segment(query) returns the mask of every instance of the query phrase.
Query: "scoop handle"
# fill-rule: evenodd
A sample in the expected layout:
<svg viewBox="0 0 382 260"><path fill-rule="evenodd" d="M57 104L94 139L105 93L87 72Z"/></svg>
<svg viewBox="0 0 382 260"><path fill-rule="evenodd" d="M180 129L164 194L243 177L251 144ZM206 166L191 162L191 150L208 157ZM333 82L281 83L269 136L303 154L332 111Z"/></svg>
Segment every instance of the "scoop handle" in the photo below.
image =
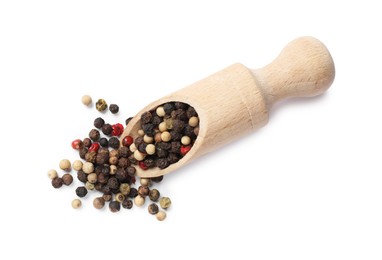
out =
<svg viewBox="0 0 382 260"><path fill-rule="evenodd" d="M292 97L309 97L321 94L331 86L335 76L335 69L333 60L328 50L322 42L312 37L307 36L298 38L289 43L281 52L277 58L270 64L260 69L255 70L251 70L257 81L258 87L261 88L268 107L281 100Z"/></svg>

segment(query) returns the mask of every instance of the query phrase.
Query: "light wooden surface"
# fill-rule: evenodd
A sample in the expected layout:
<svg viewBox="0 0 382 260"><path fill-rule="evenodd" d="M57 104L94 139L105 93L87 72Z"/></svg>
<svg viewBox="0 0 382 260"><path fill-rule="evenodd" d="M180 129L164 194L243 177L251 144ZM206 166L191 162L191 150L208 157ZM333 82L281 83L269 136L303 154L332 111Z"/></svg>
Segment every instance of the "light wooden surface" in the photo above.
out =
<svg viewBox="0 0 382 260"><path fill-rule="evenodd" d="M145 171L137 167L137 175L144 177L153 177L167 174L185 165L195 159L241 137L266 124L268 120L269 110L274 103L283 99L293 97L307 97L319 95L329 88L333 81L335 73L333 60L327 48L317 39L310 37L301 37L289 43L272 63L261 69L251 70L240 64L235 64L189 86L179 90L152 103L143 108L131 121L124 131L122 138L127 135L137 136L137 132L140 128L140 116L143 112L154 109L165 102L178 101L187 103L195 108L200 118L200 129L199 134L190 152L177 163L171 165L165 169L153 168Z"/></svg>

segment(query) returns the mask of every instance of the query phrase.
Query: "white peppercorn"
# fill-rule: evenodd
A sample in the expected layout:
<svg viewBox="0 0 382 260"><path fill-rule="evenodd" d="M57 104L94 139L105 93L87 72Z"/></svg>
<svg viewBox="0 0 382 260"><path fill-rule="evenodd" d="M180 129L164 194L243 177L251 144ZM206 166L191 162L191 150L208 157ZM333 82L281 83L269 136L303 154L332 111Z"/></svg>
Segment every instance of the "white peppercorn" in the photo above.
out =
<svg viewBox="0 0 382 260"><path fill-rule="evenodd" d="M166 212L162 211L159 211L156 215L157 220L162 221L166 218Z"/></svg>
<svg viewBox="0 0 382 260"><path fill-rule="evenodd" d="M136 206L140 207L144 205L145 202L145 198L140 195L137 195L134 199L134 204L135 202Z"/></svg>
<svg viewBox="0 0 382 260"><path fill-rule="evenodd" d="M117 166L113 165L110 165L110 169L109 173L112 175L116 174L117 170Z"/></svg>
<svg viewBox="0 0 382 260"><path fill-rule="evenodd" d="M72 207L75 209L77 209L81 207L82 203L80 199L74 199L71 203Z"/></svg>
<svg viewBox="0 0 382 260"><path fill-rule="evenodd" d="M159 131L162 132L166 131L167 129L166 123L165 122L161 122L158 127Z"/></svg>
<svg viewBox="0 0 382 260"><path fill-rule="evenodd" d="M70 171L71 167L71 164L69 160L65 159L61 160L59 164L59 168L66 171Z"/></svg>
<svg viewBox="0 0 382 260"><path fill-rule="evenodd" d="M86 106L90 106L92 103L92 98L88 95L84 95L81 100L84 105Z"/></svg>
<svg viewBox="0 0 382 260"><path fill-rule="evenodd" d="M144 160L145 156L146 155L142 153L137 150L134 152L134 158L139 161L140 161Z"/></svg>
<svg viewBox="0 0 382 260"><path fill-rule="evenodd" d="M89 182L93 184L96 183L98 178L97 179L97 174L95 173L90 173L87 178Z"/></svg>
<svg viewBox="0 0 382 260"><path fill-rule="evenodd" d="M190 118L189 121L189 125L192 127L196 127L199 123L199 118L194 116Z"/></svg>
<svg viewBox="0 0 382 260"><path fill-rule="evenodd" d="M53 180L54 179L58 176L57 171L53 169L52 169L50 170L49 170L47 174L49 178Z"/></svg>
<svg viewBox="0 0 382 260"><path fill-rule="evenodd" d="M150 155L151 155L155 154L156 148L154 144L148 144L146 147L146 153Z"/></svg>
<svg viewBox="0 0 382 260"><path fill-rule="evenodd" d="M93 163L87 162L85 162L82 167L82 170L87 174L89 174L93 172L94 171L94 167Z"/></svg>
<svg viewBox="0 0 382 260"><path fill-rule="evenodd" d="M140 178L140 184L143 186L150 186L151 184L151 180L148 178Z"/></svg>
<svg viewBox="0 0 382 260"><path fill-rule="evenodd" d="M162 131L161 138L163 142L169 142L171 139L171 135L168 131L164 131L163 133Z"/></svg>
<svg viewBox="0 0 382 260"><path fill-rule="evenodd" d="M132 143L129 148L132 153L134 153L137 149L137 148L135 144L136 143Z"/></svg>
<svg viewBox="0 0 382 260"><path fill-rule="evenodd" d="M191 138L188 136L183 136L181 139L181 143L184 145L189 145L191 142Z"/></svg>
<svg viewBox="0 0 382 260"><path fill-rule="evenodd" d="M158 108L157 106L156 113L159 117L164 117L165 115L165 111L163 107L164 106L159 106Z"/></svg>
<svg viewBox="0 0 382 260"><path fill-rule="evenodd" d="M77 171L81 170L83 165L82 161L78 160L75 160L72 164L72 168Z"/></svg>
<svg viewBox="0 0 382 260"><path fill-rule="evenodd" d="M139 129L137 133L138 133L139 136L143 137L145 135L145 131L144 133L143 129Z"/></svg>
<svg viewBox="0 0 382 260"><path fill-rule="evenodd" d="M154 141L154 138L147 135L144 135L143 139L145 143L150 144Z"/></svg>

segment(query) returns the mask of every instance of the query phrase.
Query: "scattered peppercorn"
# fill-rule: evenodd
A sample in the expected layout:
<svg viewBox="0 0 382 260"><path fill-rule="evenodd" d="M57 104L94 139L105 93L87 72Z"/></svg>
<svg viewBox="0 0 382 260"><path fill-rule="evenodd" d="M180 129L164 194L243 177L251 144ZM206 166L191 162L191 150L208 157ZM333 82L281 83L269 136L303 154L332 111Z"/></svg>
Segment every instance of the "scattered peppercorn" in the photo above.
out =
<svg viewBox="0 0 382 260"><path fill-rule="evenodd" d="M102 209L104 207L105 203L105 199L102 197L98 197L94 199L93 202L93 206L97 209Z"/></svg>
<svg viewBox="0 0 382 260"><path fill-rule="evenodd" d="M100 134L98 130L96 129L92 129L89 133L89 138L93 141L98 141L100 137Z"/></svg>
<svg viewBox="0 0 382 260"><path fill-rule="evenodd" d="M134 199L134 204L135 202L136 206L140 207L144 205L145 203L145 197L140 196L142 195L137 195Z"/></svg>
<svg viewBox="0 0 382 260"><path fill-rule="evenodd" d="M81 140L79 139L75 139L77 140L72 141L71 145L73 149L78 150L83 146L83 144Z"/></svg>
<svg viewBox="0 0 382 260"><path fill-rule="evenodd" d="M170 207L171 203L171 202L170 198L166 197L162 197L159 202L159 203L161 207L161 208L166 209Z"/></svg>
<svg viewBox="0 0 382 260"><path fill-rule="evenodd" d="M158 213L159 211L159 207L156 205L158 204L152 203L148 206L148 212L152 215L154 215Z"/></svg>
<svg viewBox="0 0 382 260"><path fill-rule="evenodd" d="M50 169L52 170L49 170L47 175L48 175L49 178L53 180L53 179L57 177L58 175L56 170Z"/></svg>
<svg viewBox="0 0 382 260"><path fill-rule="evenodd" d="M162 211L159 211L156 215L157 220L162 221L166 218L166 212Z"/></svg>
<svg viewBox="0 0 382 260"><path fill-rule="evenodd" d="M133 206L133 201L129 199L125 198L125 199L122 203L122 207L126 209L131 209Z"/></svg>
<svg viewBox="0 0 382 260"><path fill-rule="evenodd" d="M82 142L83 143L83 147L89 148L91 146L92 142L90 138L84 138Z"/></svg>
<svg viewBox="0 0 382 260"><path fill-rule="evenodd" d="M90 106L92 103L92 99L89 95L86 95L82 96L81 102L86 106Z"/></svg>
<svg viewBox="0 0 382 260"><path fill-rule="evenodd" d="M119 112L119 106L115 104L110 104L109 109L112 114L115 114Z"/></svg>
<svg viewBox="0 0 382 260"><path fill-rule="evenodd" d="M59 168L65 171L70 171L71 167L71 164L69 160L65 159L61 160L59 164Z"/></svg>
<svg viewBox="0 0 382 260"><path fill-rule="evenodd" d="M111 201L109 204L109 208L111 212L115 213L119 211L120 211L120 202L116 201Z"/></svg>
<svg viewBox="0 0 382 260"><path fill-rule="evenodd" d="M98 101L96 103L96 109L101 112L105 111L107 108L107 104L105 100L103 99L98 99Z"/></svg>
<svg viewBox="0 0 382 260"><path fill-rule="evenodd" d="M125 125L129 125L128 124L132 119L132 117L130 117L125 120Z"/></svg>
<svg viewBox="0 0 382 260"><path fill-rule="evenodd" d="M121 193L117 193L115 196L115 200L121 203L125 200L125 195L124 195Z"/></svg>
<svg viewBox="0 0 382 260"><path fill-rule="evenodd" d="M71 203L72 207L75 209L76 209L80 208L82 204L81 200L77 199L74 199Z"/></svg>
<svg viewBox="0 0 382 260"><path fill-rule="evenodd" d="M81 186L76 189L76 193L78 197L84 197L86 196L88 192L86 188L87 187Z"/></svg>
<svg viewBox="0 0 382 260"><path fill-rule="evenodd" d="M147 197L145 196L149 195L150 189L149 190L148 186L139 186L138 190L138 194L143 197Z"/></svg>
<svg viewBox="0 0 382 260"><path fill-rule="evenodd" d="M122 141L122 145L127 147L131 145L133 142L133 138L130 136L125 136Z"/></svg>
<svg viewBox="0 0 382 260"><path fill-rule="evenodd" d="M150 189L149 196L150 200L155 202L159 199L160 195L160 192L156 189L152 189L151 191Z"/></svg>
<svg viewBox="0 0 382 260"><path fill-rule="evenodd" d="M51 182L53 187L57 189L62 187L63 183L63 182L62 178L58 177L55 178L51 180L53 181Z"/></svg>
<svg viewBox="0 0 382 260"><path fill-rule="evenodd" d="M71 174L67 173L62 176L62 180L64 185L68 186L73 182L73 178Z"/></svg>

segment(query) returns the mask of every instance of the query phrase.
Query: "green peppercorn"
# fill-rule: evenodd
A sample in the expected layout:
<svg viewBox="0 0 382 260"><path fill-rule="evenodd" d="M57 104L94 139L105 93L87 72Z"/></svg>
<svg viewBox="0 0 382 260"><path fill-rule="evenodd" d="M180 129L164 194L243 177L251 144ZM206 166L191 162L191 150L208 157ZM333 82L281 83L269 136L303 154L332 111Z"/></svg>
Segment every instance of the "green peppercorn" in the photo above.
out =
<svg viewBox="0 0 382 260"><path fill-rule="evenodd" d="M94 190L95 189L95 185L92 183L88 181L85 183L85 186L88 191L89 190Z"/></svg>
<svg viewBox="0 0 382 260"><path fill-rule="evenodd" d="M111 212L115 213L119 211L120 211L120 202L116 201L111 201L109 204L109 208Z"/></svg>
<svg viewBox="0 0 382 260"><path fill-rule="evenodd" d="M171 203L171 202L170 198L166 197L162 197L159 202L159 203L161 207L161 208L166 209L170 207Z"/></svg>
<svg viewBox="0 0 382 260"><path fill-rule="evenodd" d="M159 199L160 195L160 193L157 189L154 189L150 190L149 196L150 200L154 201L155 202Z"/></svg>
<svg viewBox="0 0 382 260"><path fill-rule="evenodd" d="M107 108L107 104L105 100L103 99L99 99L96 103L96 109L101 112L105 111Z"/></svg>
<svg viewBox="0 0 382 260"><path fill-rule="evenodd" d="M159 207L156 205L158 204L152 203L148 206L148 212L152 215L154 215L158 213L159 211Z"/></svg>
<svg viewBox="0 0 382 260"><path fill-rule="evenodd" d="M127 195L130 193L130 185L127 183L122 183L119 188L119 189L122 194L126 196Z"/></svg>
<svg viewBox="0 0 382 260"><path fill-rule="evenodd" d="M121 203L125 200L125 196L121 193L117 193L115 196L115 200Z"/></svg>
<svg viewBox="0 0 382 260"><path fill-rule="evenodd" d="M93 206L97 209L102 209L104 207L105 203L105 199L102 197L98 197L94 199L93 202Z"/></svg>

